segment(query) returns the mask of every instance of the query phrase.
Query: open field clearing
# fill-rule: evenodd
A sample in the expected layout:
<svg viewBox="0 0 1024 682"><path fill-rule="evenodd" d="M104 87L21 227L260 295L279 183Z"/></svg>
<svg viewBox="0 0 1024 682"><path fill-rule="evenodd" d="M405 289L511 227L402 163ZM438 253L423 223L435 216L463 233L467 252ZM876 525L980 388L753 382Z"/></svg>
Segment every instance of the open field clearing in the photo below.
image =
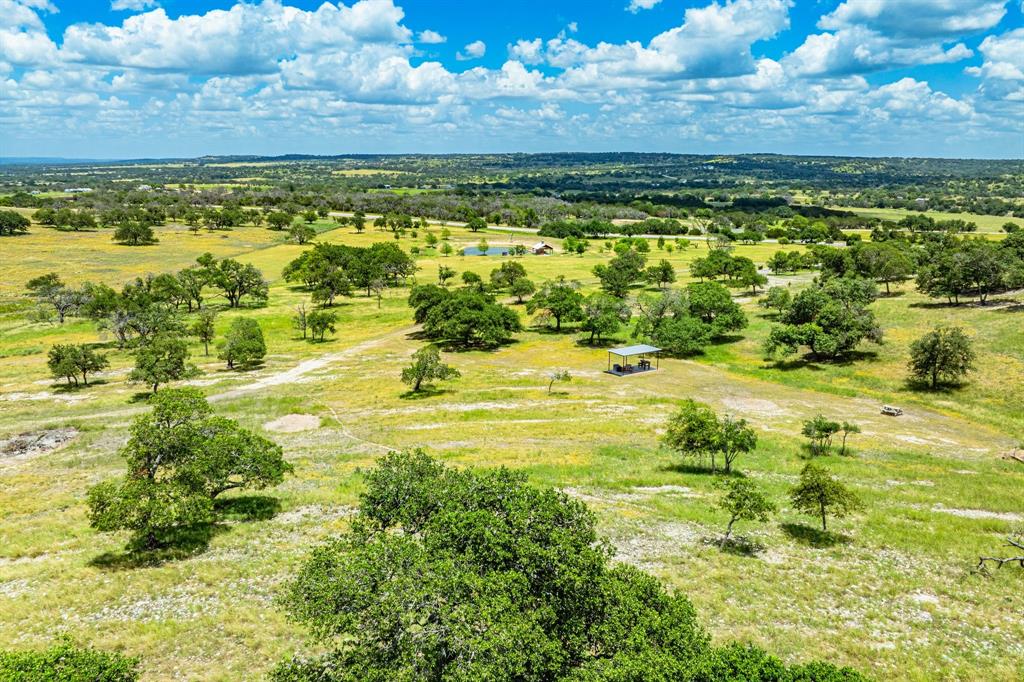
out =
<svg viewBox="0 0 1024 682"><path fill-rule="evenodd" d="M606 351L577 343L580 334L532 327L498 350L445 353L462 377L410 398L399 374L422 343L403 289L388 289L380 302L361 293L338 301L338 332L321 344L302 341L291 327L292 310L309 295L281 279L281 269L308 247L282 242L283 233L247 227L195 235L176 225L158 229L159 244L134 248L113 244L107 231L68 233L39 228L0 244L6 265L0 286L0 438L59 429L45 444L0 457L0 648L43 646L59 631L99 647L142 656L144 679L231 680L257 677L288 653L307 650L303 630L287 622L274 597L314 544L346 527L361 490L360 471L388 450L420 447L453 464L521 468L536 483L557 486L596 509L601 530L615 545L617 560L640 566L689 596L717 640L752 640L791 662L823 657L859 668L878 679L1016 680L1024 660L1023 600L1017 570L1009 566L986 577L973 572L978 555L992 553L1010 529L1023 522L1024 465L1000 457L1024 441L1024 293L1001 296L989 305L945 306L918 294L909 283L873 304L887 339L851 364L766 363L759 350L773 319L744 292L735 293L751 323L740 334L689 360L662 358L659 371L622 379L605 373ZM280 443L296 474L264 494L234 495L233 512L207 539L170 560L136 565L120 537L90 530L83 501L88 486L122 472L118 454L132 417L145 411L144 387L126 382L132 359L80 318L60 326L26 321L23 282L60 264L68 282L100 281L115 285L136 276L181 269L205 251L255 264L271 280L269 306L221 312L216 325L221 333L238 314L258 319L267 339L267 361L250 372L229 371L193 341L192 359L204 373L187 383L201 388L219 413ZM715 506L714 477L657 446L667 418L686 397L749 421L758 432L759 448L737 460L738 469L762 485L781 508L771 523L740 528L755 550L749 555L720 551L714 542L727 520ZM864 432L850 437L851 456L828 455L820 459L864 499L866 512L834 523L834 534L822 534L790 507L786 494L803 465L801 423L818 413L855 422ZM956 393L911 392L904 383L908 343L940 321L964 326L979 348L978 369ZM57 342L93 342L101 339L112 363L87 390L70 390L48 377L45 351ZM528 256L518 259L537 284L561 275L595 289L594 266L609 259L597 240L585 255ZM425 247L423 230L399 245L421 247L416 281L435 282L440 265L487 276L502 258L437 255ZM485 237L491 246L532 243L532 235L450 228L456 253ZM371 228L361 234L323 222L318 241L363 246L393 238ZM685 281L688 263L708 252L704 243L666 253L652 246L651 259L667 258ZM737 246L735 252L762 264L779 245ZM772 278L772 283L799 289L811 278L806 274ZM548 372L567 369L573 379L548 391ZM881 403L900 404L906 415L895 419L878 413Z"/></svg>
<svg viewBox="0 0 1024 682"><path fill-rule="evenodd" d="M902 209L876 208L865 208L841 206L835 206L840 210L849 211L867 217L878 218L884 220L898 221L906 216L917 215L925 215L937 221L954 220L962 220L976 223L979 233L1003 234L1002 227L1006 222L1013 222L1024 226L1024 219L1017 219L1004 216L984 215L965 213L955 213L935 211L914 211Z"/></svg>

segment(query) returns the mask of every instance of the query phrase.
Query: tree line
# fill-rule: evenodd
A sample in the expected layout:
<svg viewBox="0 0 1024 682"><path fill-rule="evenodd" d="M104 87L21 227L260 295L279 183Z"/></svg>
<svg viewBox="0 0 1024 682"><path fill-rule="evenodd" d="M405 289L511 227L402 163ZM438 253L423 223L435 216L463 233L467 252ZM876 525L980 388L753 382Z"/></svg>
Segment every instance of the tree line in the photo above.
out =
<svg viewBox="0 0 1024 682"><path fill-rule="evenodd" d="M216 289L231 308L265 304L268 294L268 286L260 271L252 265L204 254L195 265L178 272L136 278L117 291L105 284L88 282L77 288L66 285L56 272L34 278L26 284L27 293L36 303L32 318L63 323L72 316L93 320L100 332L110 334L120 350L130 349L134 354L135 366L128 378L146 385L156 392L160 385L195 375L198 370L189 362L188 335L202 342L207 356L216 337L216 311L204 306L207 287ZM218 345L218 355L231 369L248 368L261 361L267 351L260 324L249 318L234 318ZM89 344L57 344L48 351L48 365L54 377L65 379L70 386L87 385L89 376L109 366L109 360ZM194 312L191 322L184 316Z"/></svg>

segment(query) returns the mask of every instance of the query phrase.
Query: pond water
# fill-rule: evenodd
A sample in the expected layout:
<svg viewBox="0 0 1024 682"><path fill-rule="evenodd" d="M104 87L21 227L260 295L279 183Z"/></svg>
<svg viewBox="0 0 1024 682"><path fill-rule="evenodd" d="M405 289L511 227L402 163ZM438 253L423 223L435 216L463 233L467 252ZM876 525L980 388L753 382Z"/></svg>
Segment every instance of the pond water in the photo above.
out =
<svg viewBox="0 0 1024 682"><path fill-rule="evenodd" d="M467 247L463 249L462 254L468 256L479 256L483 255L490 256L508 256L510 252L510 247L489 247L485 252L477 247Z"/></svg>

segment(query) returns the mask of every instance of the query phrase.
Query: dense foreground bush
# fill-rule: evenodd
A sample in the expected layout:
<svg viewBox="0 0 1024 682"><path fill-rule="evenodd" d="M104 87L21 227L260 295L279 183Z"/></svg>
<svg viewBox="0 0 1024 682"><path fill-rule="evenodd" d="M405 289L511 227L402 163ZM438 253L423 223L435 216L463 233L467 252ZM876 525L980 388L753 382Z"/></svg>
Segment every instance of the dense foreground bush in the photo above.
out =
<svg viewBox="0 0 1024 682"><path fill-rule="evenodd" d="M138 659L126 657L116 653L110 653L87 648L79 648L67 641L42 651L0 651L0 680L7 682L133 682L138 679Z"/></svg>
<svg viewBox="0 0 1024 682"><path fill-rule="evenodd" d="M430 680L680 681L685 680L862 681L860 674L825 663L788 667L756 647L734 645L714 649L688 598L668 592L656 579L630 566L611 564L612 549L596 536L594 514L582 503L554 489L531 487L523 474L506 470L455 470L418 452L388 455L366 476L367 488L351 530L313 551L282 599L291 618L307 626L317 642L329 650L323 657L287 660L272 674L276 682Z"/></svg>

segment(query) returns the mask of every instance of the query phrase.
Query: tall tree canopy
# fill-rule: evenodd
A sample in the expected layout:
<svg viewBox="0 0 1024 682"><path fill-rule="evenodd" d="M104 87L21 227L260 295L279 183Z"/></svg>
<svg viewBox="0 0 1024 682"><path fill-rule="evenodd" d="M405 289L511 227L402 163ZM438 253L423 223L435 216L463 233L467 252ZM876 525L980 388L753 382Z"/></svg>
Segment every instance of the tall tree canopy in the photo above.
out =
<svg viewBox="0 0 1024 682"><path fill-rule="evenodd" d="M431 339L462 347L470 346L491 347L508 341L513 333L521 331L522 327L518 314L514 310L495 302L494 298L474 288L463 288L452 291L433 285L413 286L409 299L409 305L415 309L414 319L423 325L424 334Z"/></svg>
<svg viewBox="0 0 1024 682"><path fill-rule="evenodd" d="M652 577L632 567L611 562L611 549L596 536L594 515L582 503L557 490L528 485L524 474L503 469L474 471L449 469L420 452L388 454L366 476L366 488L351 530L313 551L282 598L291 618L305 625L328 653L312 659L294 659L281 665L272 676L276 682L341 682L401 680L447 681L496 680L587 682L626 680L664 682L684 680L829 680L851 682L864 679L852 671L820 663L809 675L804 667L789 669L759 649L748 647L713 648L686 597L668 592Z"/></svg>
<svg viewBox="0 0 1024 682"><path fill-rule="evenodd" d="M868 307L877 296L874 283L861 278L833 278L798 293L780 315L780 324L773 327L764 347L769 357L776 354L791 355L802 346L808 347L813 355L822 359L836 359L851 352L864 340L882 343L882 331L876 321L874 314Z"/></svg>
<svg viewBox="0 0 1024 682"><path fill-rule="evenodd" d="M169 540L177 530L214 519L213 500L225 491L237 488L260 489L280 483L292 467L283 457L281 448L272 442L241 427L232 420L215 416L206 400L196 388L166 390L151 397L152 411L136 419L132 426L130 439L120 453L126 464L127 472L122 479L103 482L91 488L88 494L89 515L92 526L101 531L129 530L133 532L132 547L154 548Z"/></svg>

